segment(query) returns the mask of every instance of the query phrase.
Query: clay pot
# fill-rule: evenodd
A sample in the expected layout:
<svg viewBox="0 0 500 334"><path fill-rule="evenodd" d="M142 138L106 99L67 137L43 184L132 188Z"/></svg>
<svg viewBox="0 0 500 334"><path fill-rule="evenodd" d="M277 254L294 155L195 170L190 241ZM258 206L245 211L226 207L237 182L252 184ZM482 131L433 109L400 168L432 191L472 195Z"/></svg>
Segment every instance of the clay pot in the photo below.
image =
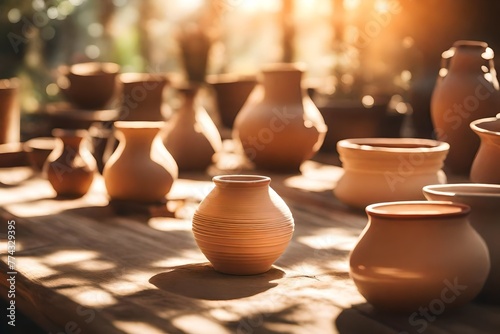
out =
<svg viewBox="0 0 500 334"><path fill-rule="evenodd" d="M305 91L301 88L301 80L303 72L301 66L292 64L272 64L262 68L262 85L253 92L237 116L234 125L233 138L240 143L245 155L254 163L257 168L282 171L298 171L302 162L312 157L322 145L327 128L319 111Z"/></svg>
<svg viewBox="0 0 500 334"><path fill-rule="evenodd" d="M178 175L178 169L174 159L166 149L158 135L160 129L164 126L164 122L146 122L118 121L114 124L120 142L117 149L110 157L104 167L103 175L107 191L112 200L127 201L147 203L157 203L166 201L166 197Z"/></svg>
<svg viewBox="0 0 500 334"><path fill-rule="evenodd" d="M367 225L350 255L350 274L360 293L374 306L381 309L396 312L417 312L421 308L438 309L442 312L465 304L477 296L485 283L490 267L488 251L484 241L470 225L467 218L470 208L463 204L448 202L409 201L373 204L365 208L369 218Z"/></svg>
<svg viewBox="0 0 500 334"><path fill-rule="evenodd" d="M76 107L84 109L101 109L105 108L114 96L117 91L117 83L116 78L120 70L120 65L113 63L90 62L86 63L81 63L70 66L64 66L60 68L61 75L58 79L57 82L63 94L69 102L73 103Z"/></svg>
<svg viewBox="0 0 500 334"><path fill-rule="evenodd" d="M481 141L479 149L475 158L471 169L470 178L472 182L481 183L489 183L500 184L500 118L496 117L481 119L474 121L470 124L471 129L478 135Z"/></svg>
<svg viewBox="0 0 500 334"><path fill-rule="evenodd" d="M177 88L182 97L182 103L180 107L167 124L163 141L167 149L172 155L177 163L180 171L204 171L212 162L213 155L222 149L222 144L221 137L217 128L205 109L201 105L195 102L198 90L198 86L193 85Z"/></svg>
<svg viewBox="0 0 500 334"><path fill-rule="evenodd" d="M23 149L27 154L30 164L35 171L42 171L44 165L47 159L50 154L56 147L57 139L52 137L37 137L29 140L23 143Z"/></svg>
<svg viewBox="0 0 500 334"><path fill-rule="evenodd" d="M232 130L236 116L242 107L257 83L256 77L252 76L245 77L229 74L222 74L220 75L212 75L207 77L207 81L214 89L217 107L221 120L223 126Z"/></svg>
<svg viewBox="0 0 500 334"><path fill-rule="evenodd" d="M344 203L357 208L364 209L367 205L380 202L404 200L413 200L424 199L421 189L427 184L446 183L446 175L441 169L449 147L448 143L425 139L399 138L361 138L338 141L337 148L344 172L334 190L335 196Z"/></svg>
<svg viewBox="0 0 500 334"><path fill-rule="evenodd" d="M245 275L257 274L266 272L285 250L292 237L294 226L292 214L286 204L269 185L271 181L269 177L248 175L214 176L215 187L200 204L194 215L192 227L195 239L201 250L217 271L228 274Z"/></svg>
<svg viewBox="0 0 500 334"><path fill-rule="evenodd" d="M475 183L471 184L430 185L423 188L424 195L429 200L440 200L451 201L466 204L471 207L471 213L469 219L471 224L484 240L488 248L491 265L491 269L486 282L479 296L484 301L500 304L500 244L498 241L500 237L500 185L496 185Z"/></svg>
<svg viewBox="0 0 500 334"><path fill-rule="evenodd" d="M20 139L20 108L18 98L18 93L19 83L18 79L15 78L11 79L6 79L0 80L0 144L14 143L18 143Z"/></svg>
<svg viewBox="0 0 500 334"><path fill-rule="evenodd" d="M459 174L469 174L474 157L479 146L479 140L469 128L470 121L495 115L498 111L499 101L498 93L499 87L494 66L493 51L485 42L465 41L457 41L452 48L442 53L443 63L433 94L431 102L431 114L435 132L439 140L448 142L451 146L445 165L453 172Z"/></svg>
<svg viewBox="0 0 500 334"><path fill-rule="evenodd" d="M54 151L49 156L44 166L43 170L48 180L56 192L58 196L67 197L81 197L87 193L93 181L95 173L97 168L95 159L90 152L85 141L87 137L87 130L80 130L54 129L52 134L60 140Z"/></svg>
<svg viewBox="0 0 500 334"><path fill-rule="evenodd" d="M124 73L119 76L119 80L122 85L121 120L132 121L164 121L162 109L164 88L168 85L168 80L166 76L161 74L143 73Z"/></svg>

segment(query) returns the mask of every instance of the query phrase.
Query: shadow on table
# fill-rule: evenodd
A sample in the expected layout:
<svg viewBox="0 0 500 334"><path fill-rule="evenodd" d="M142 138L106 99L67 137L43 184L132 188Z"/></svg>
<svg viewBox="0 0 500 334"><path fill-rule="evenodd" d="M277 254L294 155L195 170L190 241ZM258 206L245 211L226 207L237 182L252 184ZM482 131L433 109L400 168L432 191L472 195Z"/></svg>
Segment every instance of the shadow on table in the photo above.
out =
<svg viewBox="0 0 500 334"><path fill-rule="evenodd" d="M267 272L259 275L244 276L228 275L217 272L213 268L209 263L201 263L180 266L176 267L172 270L158 274L152 277L149 282L162 290L190 298L210 300L228 300L242 298L252 296L268 290L279 284L271 282L285 276L285 273L280 269L273 267Z"/></svg>

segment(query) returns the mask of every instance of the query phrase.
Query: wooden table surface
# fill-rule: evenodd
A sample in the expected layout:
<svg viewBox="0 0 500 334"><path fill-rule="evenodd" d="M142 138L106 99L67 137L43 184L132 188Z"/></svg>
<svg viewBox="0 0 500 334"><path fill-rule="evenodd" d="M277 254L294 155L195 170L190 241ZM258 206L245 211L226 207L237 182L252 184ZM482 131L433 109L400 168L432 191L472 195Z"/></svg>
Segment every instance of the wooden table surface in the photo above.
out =
<svg viewBox="0 0 500 334"><path fill-rule="evenodd" d="M215 272L197 247L192 235L190 218L198 203L212 188L211 175L191 174L182 175L169 195L168 209L123 207L117 212L117 207L109 205L101 177L96 179L89 193L81 199L65 200L57 199L49 183L26 167L0 169L0 209L1 229L0 296L8 302L8 272L15 270L15 306L46 331L54 333L137 333L144 334L167 333L475 333L500 333L500 307L471 303L460 309L431 317L423 323L410 322L409 315L393 315L376 312L359 294L348 274L348 256L367 220L364 212L351 210L337 201L331 191L342 171L339 167L310 161L305 163L301 175L271 175L271 185L283 198L292 210L295 220L294 238L286 251L269 272L254 276L232 276ZM15 221L15 268L9 270L7 248L7 223L10 219ZM7 322L5 315L1 321Z"/></svg>

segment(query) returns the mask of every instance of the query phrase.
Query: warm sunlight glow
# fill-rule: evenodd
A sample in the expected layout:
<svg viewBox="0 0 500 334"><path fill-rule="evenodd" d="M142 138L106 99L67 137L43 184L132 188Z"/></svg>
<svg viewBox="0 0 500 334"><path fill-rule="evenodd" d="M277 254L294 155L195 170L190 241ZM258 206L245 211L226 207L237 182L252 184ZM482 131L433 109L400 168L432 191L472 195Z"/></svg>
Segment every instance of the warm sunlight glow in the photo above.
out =
<svg viewBox="0 0 500 334"><path fill-rule="evenodd" d="M141 322L116 321L113 321L113 325L120 330L121 330L125 333L140 333L157 334L161 334L165 333L164 331L157 328L149 324Z"/></svg>
<svg viewBox="0 0 500 334"><path fill-rule="evenodd" d="M96 288L88 287L84 287L84 291L82 291L72 294L72 299L84 306L95 308L99 308L109 306L118 302L112 295L105 291Z"/></svg>
<svg viewBox="0 0 500 334"><path fill-rule="evenodd" d="M188 314L173 319L172 322L176 328L177 328L181 331L189 332L192 328L199 328L202 332L207 333L214 333L227 334L232 333L221 325L201 315ZM140 332L145 334L145 331Z"/></svg>
<svg viewBox="0 0 500 334"><path fill-rule="evenodd" d="M80 250L61 250L48 255L43 258L43 262L47 264L52 266L70 264L76 264L79 262L92 259L98 256L98 253L94 251Z"/></svg>

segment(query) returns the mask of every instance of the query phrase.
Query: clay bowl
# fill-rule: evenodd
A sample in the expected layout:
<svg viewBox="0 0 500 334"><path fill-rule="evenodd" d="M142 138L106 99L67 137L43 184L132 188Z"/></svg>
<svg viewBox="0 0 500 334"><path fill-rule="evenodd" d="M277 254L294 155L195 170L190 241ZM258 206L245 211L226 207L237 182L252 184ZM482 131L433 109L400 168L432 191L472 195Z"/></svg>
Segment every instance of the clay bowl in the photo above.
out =
<svg viewBox="0 0 500 334"><path fill-rule="evenodd" d="M45 162L50 154L56 147L57 143L57 139L53 137L39 137L28 140L23 144L23 148L26 153L31 166L36 171L42 171Z"/></svg>
<svg viewBox="0 0 500 334"><path fill-rule="evenodd" d="M57 82L63 94L69 102L82 109L101 109L106 107L117 91L117 76L120 70L120 65L113 63L89 62L87 63L81 63L69 66L65 66L60 69L61 75Z"/></svg>
<svg viewBox="0 0 500 334"><path fill-rule="evenodd" d="M473 183L458 184L430 185L423 188L424 195L429 200L446 200L466 204L470 206L472 210L469 219L472 225L485 241L488 247L491 264L490 272L487 280L479 296L480 299L489 302L500 304L500 197L500 185Z"/></svg>

